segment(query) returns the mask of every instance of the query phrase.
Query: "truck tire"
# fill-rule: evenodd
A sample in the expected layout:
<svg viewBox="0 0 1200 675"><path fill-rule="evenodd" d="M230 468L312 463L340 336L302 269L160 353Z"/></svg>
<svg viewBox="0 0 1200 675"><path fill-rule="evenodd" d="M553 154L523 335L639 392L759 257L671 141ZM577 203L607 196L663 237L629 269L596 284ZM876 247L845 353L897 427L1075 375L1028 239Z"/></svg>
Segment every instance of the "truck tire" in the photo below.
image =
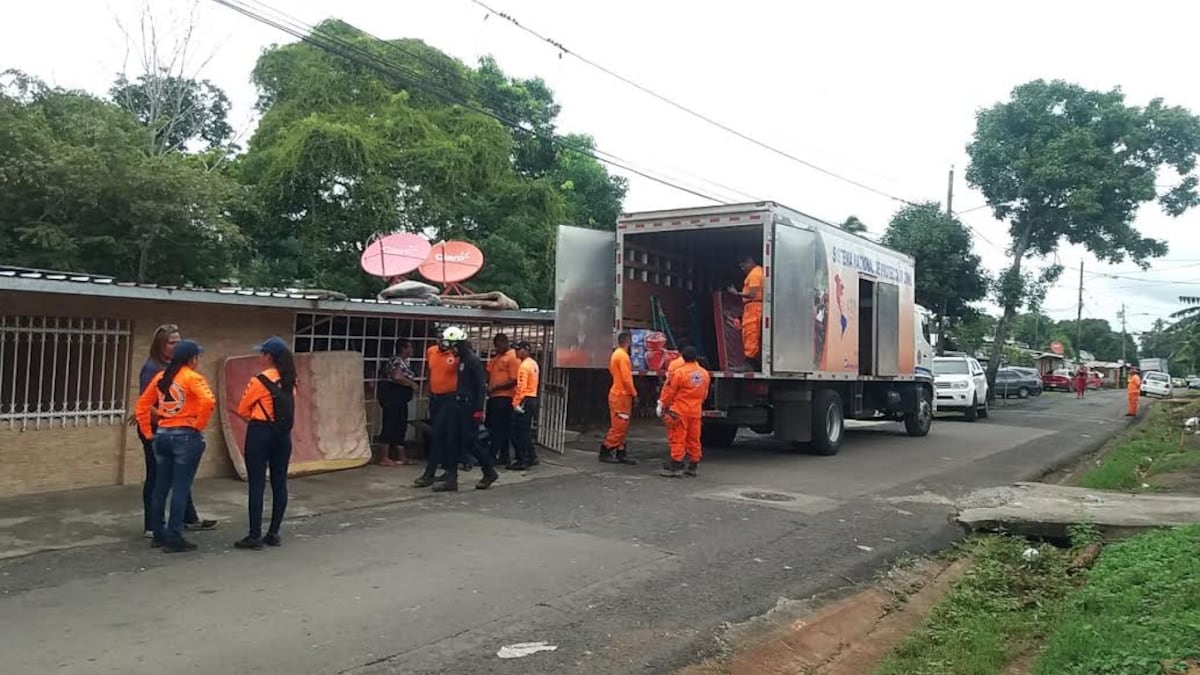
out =
<svg viewBox="0 0 1200 675"><path fill-rule="evenodd" d="M964 420L968 422L975 422L978 416L979 409L978 406L978 400L977 395L972 398L971 405L964 410Z"/></svg>
<svg viewBox="0 0 1200 675"><path fill-rule="evenodd" d="M929 391L922 389L919 395L918 409L904 414L903 421L907 435L911 437L926 437L931 429L933 418L931 395Z"/></svg>
<svg viewBox="0 0 1200 675"><path fill-rule="evenodd" d="M824 456L832 456L838 453L844 435L845 427L843 404L840 396L836 391L829 389L822 389L815 392L812 414L812 425L811 448L814 453Z"/></svg>
<svg viewBox="0 0 1200 675"><path fill-rule="evenodd" d="M725 448L731 447L734 443L739 429L737 426L712 422L707 422L702 424L701 435L701 442L704 447Z"/></svg>

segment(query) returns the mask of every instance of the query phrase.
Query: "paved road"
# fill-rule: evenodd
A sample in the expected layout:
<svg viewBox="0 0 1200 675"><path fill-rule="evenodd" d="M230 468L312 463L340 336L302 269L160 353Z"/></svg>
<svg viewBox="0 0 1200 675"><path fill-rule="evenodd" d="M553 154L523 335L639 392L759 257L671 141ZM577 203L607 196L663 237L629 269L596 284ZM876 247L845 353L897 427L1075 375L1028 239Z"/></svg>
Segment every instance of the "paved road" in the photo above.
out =
<svg viewBox="0 0 1200 675"><path fill-rule="evenodd" d="M836 458L799 455L766 439L707 454L700 479L660 479L649 462L633 468L600 466L590 453L572 452L559 461L575 470L553 479L315 518L291 525L285 547L256 553L210 547L196 556L165 556L139 547L115 545L51 553L0 563L0 647L6 673L355 673L601 673L666 672L714 649L721 626L765 612L781 597L799 598L867 576L895 555L941 547L957 536L947 519L947 501L972 488L1030 477L1100 442L1123 424L1121 393L1099 393L1082 402L1057 393L995 409L991 419L972 423L940 418L928 439L908 439L892 423L853 430ZM501 645L542 640L558 649L511 661L496 657Z"/></svg>

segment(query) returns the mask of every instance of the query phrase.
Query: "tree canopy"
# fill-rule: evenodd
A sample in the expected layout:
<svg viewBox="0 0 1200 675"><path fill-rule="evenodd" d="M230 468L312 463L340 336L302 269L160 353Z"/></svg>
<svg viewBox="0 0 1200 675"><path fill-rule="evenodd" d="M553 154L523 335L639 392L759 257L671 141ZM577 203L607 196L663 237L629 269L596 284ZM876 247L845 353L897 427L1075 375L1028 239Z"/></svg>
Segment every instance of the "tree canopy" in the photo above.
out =
<svg viewBox="0 0 1200 675"><path fill-rule="evenodd" d="M556 137L554 124L559 108L543 81L510 78L489 58L474 70L415 39L382 43L341 22L327 21L313 30L324 36L334 35L375 58L367 62L350 61L303 42L278 46L264 52L254 70L262 119L238 168L241 179L256 189L258 209L247 215L246 230L255 244L255 262L248 276L261 284L299 282L361 294L376 291L379 285L357 269L361 249L372 235L394 231L419 232L438 240L461 238L477 243L489 260L476 283L505 291L524 304L549 304L552 300L554 230L559 223L613 229L627 186L586 153L594 146L587 136Z"/></svg>
<svg viewBox="0 0 1200 675"><path fill-rule="evenodd" d="M52 88L29 76L9 71L0 94L0 249L6 262L17 265L105 274L144 282L215 285L224 280L242 243L240 230L229 216L229 209L241 199L241 188L226 176L206 170L195 158L178 154L152 155L150 131L118 106L81 92Z"/></svg>
<svg viewBox="0 0 1200 675"><path fill-rule="evenodd" d="M967 148L971 161L967 174L968 182L983 192L996 217L1009 223L1012 263L1001 276L998 298L1005 311L997 326L994 348L998 350L1018 309L1030 296L1034 281L1047 281L1062 270L1053 267L1038 280L1021 271L1026 257L1050 255L1064 241L1081 245L1102 261L1120 262L1128 258L1141 265L1167 251L1165 242L1142 236L1132 223L1143 203L1157 202L1166 213L1176 217L1200 202L1197 177L1192 176L1200 146L1200 119L1184 108L1167 106L1159 98L1142 107L1128 105L1120 89L1100 93L1063 81L1037 80L1015 87L1009 100L978 112L974 136ZM1170 188L1157 189L1161 172L1180 177ZM989 372L993 375L1000 359L992 359Z"/></svg>
<svg viewBox="0 0 1200 675"><path fill-rule="evenodd" d="M955 217L944 213L938 204L930 202L904 207L893 216L881 240L883 244L914 257L916 272L915 287L916 301L943 319L958 320L965 318L970 312L970 304L984 298L989 288L989 280L982 271L981 258L974 253L970 231Z"/></svg>

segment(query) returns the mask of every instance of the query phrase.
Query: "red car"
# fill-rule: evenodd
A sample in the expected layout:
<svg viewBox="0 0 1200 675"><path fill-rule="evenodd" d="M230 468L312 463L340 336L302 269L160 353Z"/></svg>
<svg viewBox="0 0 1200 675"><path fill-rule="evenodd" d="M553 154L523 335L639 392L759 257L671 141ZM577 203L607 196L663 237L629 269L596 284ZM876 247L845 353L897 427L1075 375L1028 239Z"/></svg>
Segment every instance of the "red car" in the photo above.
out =
<svg viewBox="0 0 1200 675"><path fill-rule="evenodd" d="M1103 385L1103 380L1098 372L1094 371L1089 371L1089 375L1087 385L1087 389L1101 389Z"/></svg>
<svg viewBox="0 0 1200 675"><path fill-rule="evenodd" d="M1052 371L1042 375L1043 389L1050 390L1074 391L1073 373L1065 370Z"/></svg>

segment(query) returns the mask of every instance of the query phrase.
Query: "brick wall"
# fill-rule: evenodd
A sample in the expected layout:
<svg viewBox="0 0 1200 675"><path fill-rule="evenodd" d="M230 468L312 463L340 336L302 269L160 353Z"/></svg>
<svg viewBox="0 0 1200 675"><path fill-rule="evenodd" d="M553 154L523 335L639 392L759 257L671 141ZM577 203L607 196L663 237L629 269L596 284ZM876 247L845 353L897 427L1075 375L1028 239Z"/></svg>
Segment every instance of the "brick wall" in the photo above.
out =
<svg viewBox="0 0 1200 675"><path fill-rule="evenodd" d="M244 354L255 344L274 334L290 338L293 328L292 310L141 300L126 300L58 295L0 292L0 311L8 315L38 315L127 319L133 322L132 358L129 367L127 406L131 412L138 393L137 374L147 355L154 329L163 322L180 324L184 337L197 340L206 348L199 368L218 392L218 370L226 357ZM23 431L9 430L6 424L0 424L0 496L57 490L141 482L144 474L143 448L131 427L118 424L100 425L93 423L91 427L57 427ZM215 415L205 431L208 445L198 476L234 476L218 419ZM219 400L219 410L229 404Z"/></svg>

